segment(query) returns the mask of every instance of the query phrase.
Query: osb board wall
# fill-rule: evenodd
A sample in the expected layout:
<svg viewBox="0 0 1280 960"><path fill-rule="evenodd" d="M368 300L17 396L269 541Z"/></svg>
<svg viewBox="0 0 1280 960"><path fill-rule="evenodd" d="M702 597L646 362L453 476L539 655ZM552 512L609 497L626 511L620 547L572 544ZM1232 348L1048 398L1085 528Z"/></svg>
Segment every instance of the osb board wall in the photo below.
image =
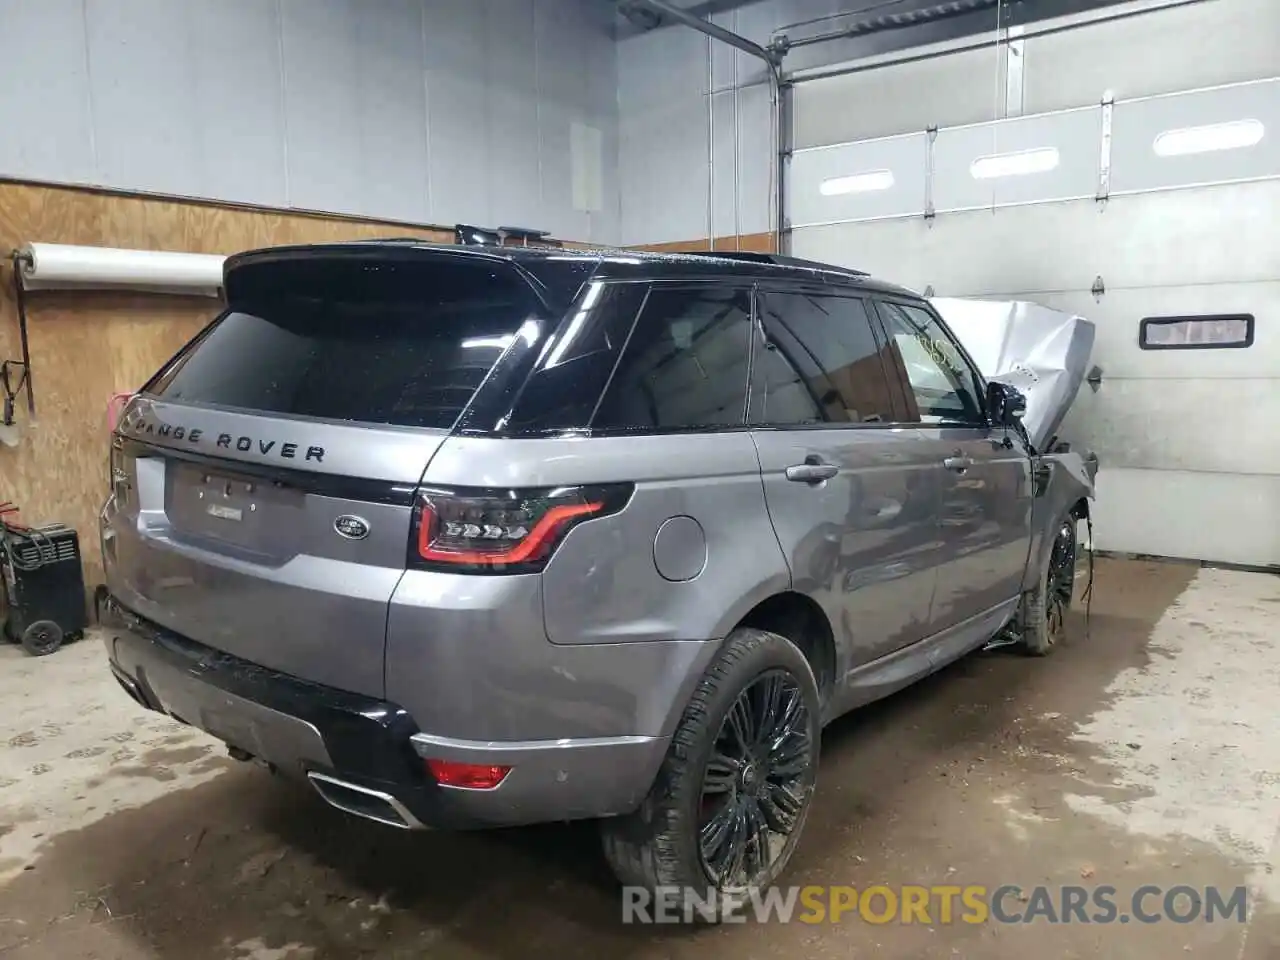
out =
<svg viewBox="0 0 1280 960"><path fill-rule="evenodd" d="M693 240L668 242L638 246L637 249L661 252L686 252L712 249L723 251L737 251L763 253L776 253L776 238L772 232L746 235L733 235L715 238L714 244L707 238Z"/></svg>
<svg viewBox="0 0 1280 960"><path fill-rule="evenodd" d="M217 304L212 299L90 292L32 292L27 295L29 343L36 408L35 422L28 421L24 395L15 404L22 435L16 449L0 445L0 501L13 500L21 507L20 520L30 524L58 520L75 526L80 533L87 585L92 588L102 577L96 518L107 488L107 404L112 393L136 389L216 314ZM284 213L258 211L0 182L0 254L5 255L27 241L222 254L268 245L398 236L419 236L440 242L452 242L452 232ZM0 360L21 358L10 271L0 267Z"/></svg>

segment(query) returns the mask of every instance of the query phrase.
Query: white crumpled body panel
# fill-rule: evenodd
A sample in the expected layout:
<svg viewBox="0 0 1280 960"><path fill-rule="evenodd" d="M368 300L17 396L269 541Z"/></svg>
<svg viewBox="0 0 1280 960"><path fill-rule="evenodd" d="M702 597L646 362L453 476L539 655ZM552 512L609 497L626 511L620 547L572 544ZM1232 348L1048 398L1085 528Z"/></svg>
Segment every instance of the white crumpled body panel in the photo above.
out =
<svg viewBox="0 0 1280 960"><path fill-rule="evenodd" d="M1087 319L1029 302L946 298L935 298L930 301L988 380L998 380L1016 387L1026 396L1027 408L1023 422L1034 448L1043 451L1053 438L1088 371L1095 335L1095 325Z"/></svg>

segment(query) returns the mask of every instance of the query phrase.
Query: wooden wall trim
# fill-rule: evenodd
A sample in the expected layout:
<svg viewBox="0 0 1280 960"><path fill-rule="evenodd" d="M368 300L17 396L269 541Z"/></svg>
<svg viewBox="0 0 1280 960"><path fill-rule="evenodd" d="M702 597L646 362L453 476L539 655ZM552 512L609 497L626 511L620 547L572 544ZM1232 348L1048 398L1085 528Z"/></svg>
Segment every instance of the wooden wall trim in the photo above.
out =
<svg viewBox="0 0 1280 960"><path fill-rule="evenodd" d="M776 252L776 235L770 232L744 235L732 235L715 238L714 243L707 238L633 246L633 249L661 252L683 252L709 250L758 252L763 254Z"/></svg>
<svg viewBox="0 0 1280 960"><path fill-rule="evenodd" d="M33 179L0 176L0 187L11 186L52 189L74 193L141 200L276 215L281 215L358 224L369 224L437 233L448 242L453 242L453 225L428 224L303 208L277 207L243 202L218 200L180 195L88 185L71 184Z"/></svg>

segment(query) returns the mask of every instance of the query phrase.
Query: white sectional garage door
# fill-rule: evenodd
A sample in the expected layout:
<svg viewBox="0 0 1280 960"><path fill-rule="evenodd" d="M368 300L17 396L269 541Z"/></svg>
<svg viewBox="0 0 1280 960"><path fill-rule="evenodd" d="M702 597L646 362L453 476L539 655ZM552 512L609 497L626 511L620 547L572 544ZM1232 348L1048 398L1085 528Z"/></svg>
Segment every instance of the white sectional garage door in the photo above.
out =
<svg viewBox="0 0 1280 960"><path fill-rule="evenodd" d="M845 264L935 295L1026 299L1085 316L1098 324L1094 360L1102 370L1100 383L1084 386L1062 430L1063 438L1097 453L1101 461L1095 517L1096 546L1105 550L1261 566L1280 566L1280 79L1263 79L942 128L796 150L787 176L793 254ZM798 126L805 120L806 85L796 87Z"/></svg>

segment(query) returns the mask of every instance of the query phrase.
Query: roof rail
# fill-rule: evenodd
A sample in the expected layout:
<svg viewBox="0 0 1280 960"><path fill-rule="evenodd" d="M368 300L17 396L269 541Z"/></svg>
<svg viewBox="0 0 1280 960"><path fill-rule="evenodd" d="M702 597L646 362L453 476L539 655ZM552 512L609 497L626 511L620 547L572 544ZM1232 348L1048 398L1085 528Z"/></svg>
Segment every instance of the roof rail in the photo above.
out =
<svg viewBox="0 0 1280 960"><path fill-rule="evenodd" d="M781 266L862 277L870 276L867 272L826 263L771 253L744 251L698 250L686 252L692 255L721 258L746 262L766 263Z"/></svg>

